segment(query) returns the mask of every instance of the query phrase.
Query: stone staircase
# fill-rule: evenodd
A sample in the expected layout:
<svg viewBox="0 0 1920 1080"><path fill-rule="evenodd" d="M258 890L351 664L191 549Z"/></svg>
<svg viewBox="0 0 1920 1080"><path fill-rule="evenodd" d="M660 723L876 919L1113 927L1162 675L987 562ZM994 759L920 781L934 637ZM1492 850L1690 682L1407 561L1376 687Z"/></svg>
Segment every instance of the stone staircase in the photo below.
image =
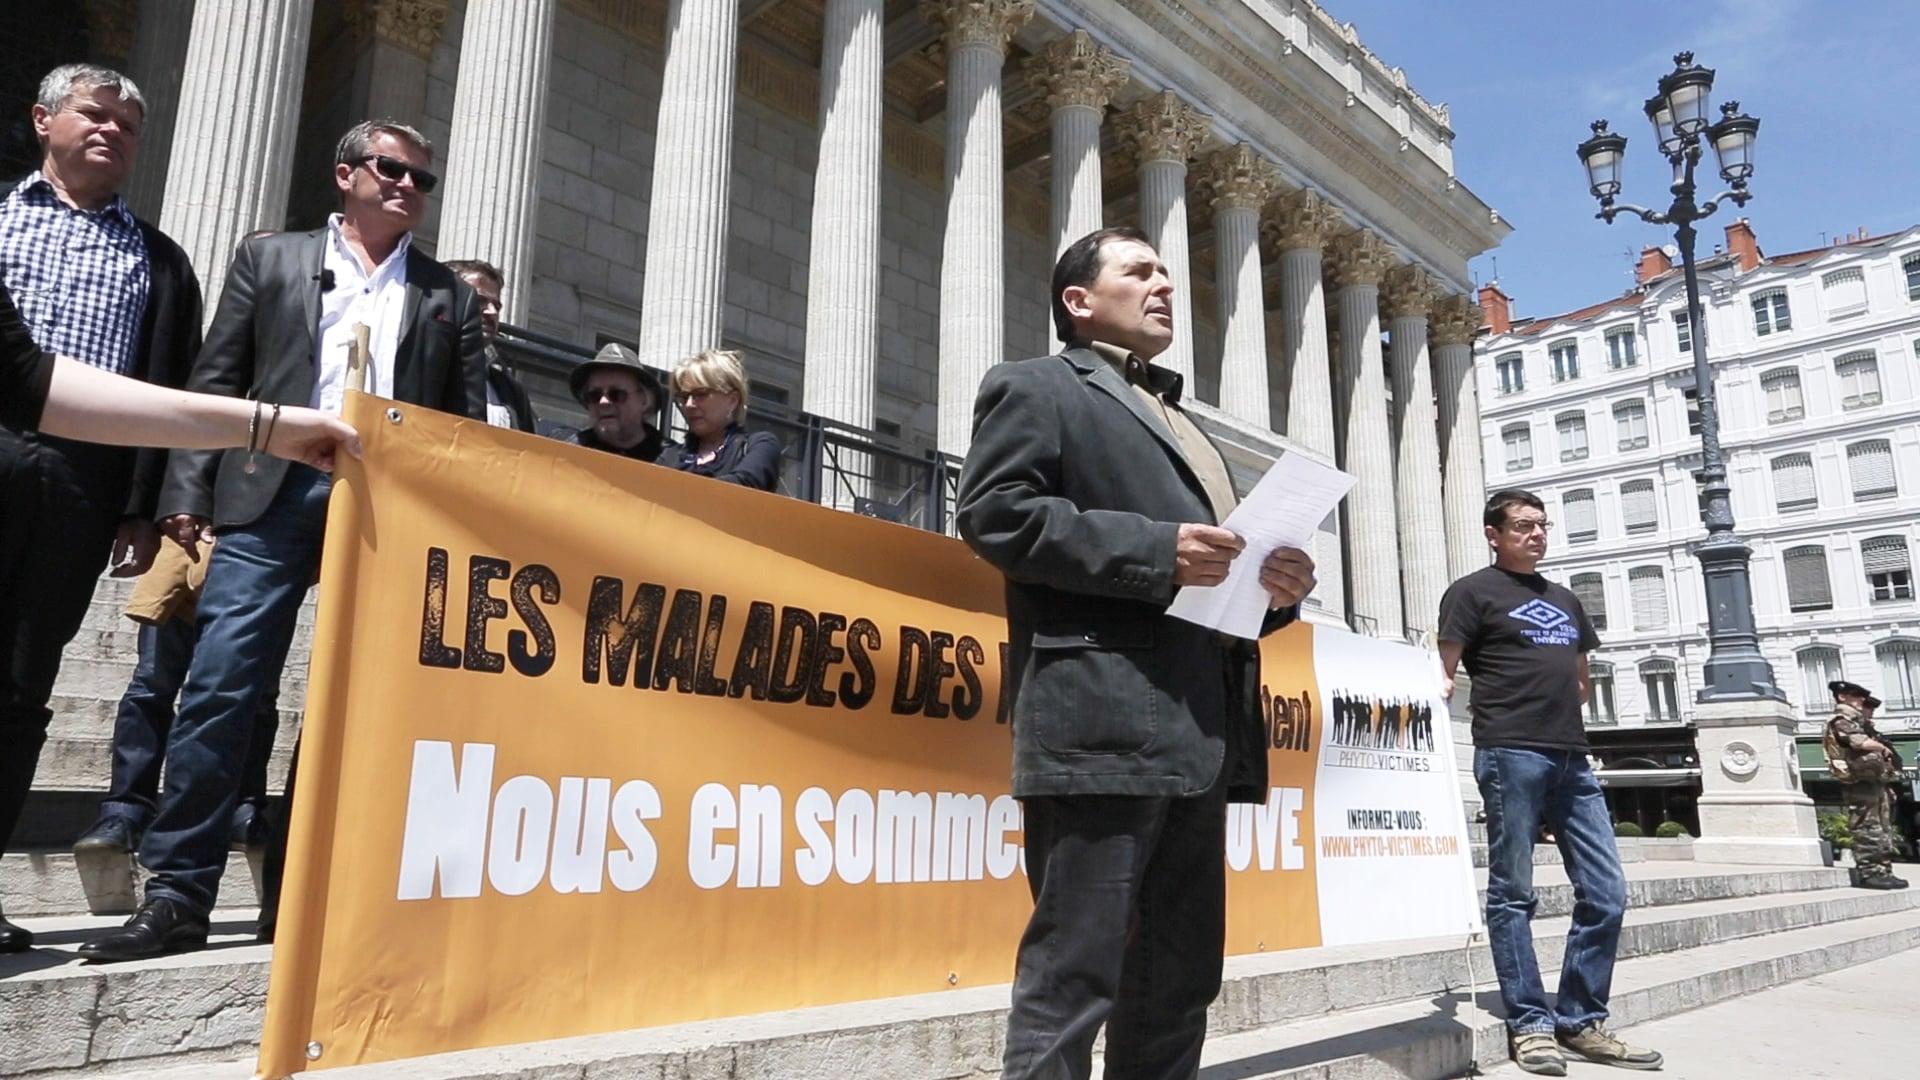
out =
<svg viewBox="0 0 1920 1080"><path fill-rule="evenodd" d="M1505 1048L1486 945L1448 938L1232 957L1214 1014L1204 1078L1438 1080L1504 1060ZM264 1004L270 947L252 943L251 910L220 911L209 951L142 963L90 967L77 961L75 945L113 919L74 914L27 920L46 947L0 960L1 1075L45 1079L84 1075L226 1078L249 1077ZM1630 903L1613 1000L1616 1022L1625 1026L1920 946L1920 890L1882 893L1851 889L1841 868L1708 867L1683 861L1628 862ZM510 1080L561 1075L756 1078L869 1077L890 1080L957 1080L995 1075L1007 989L999 986L655 1028L327 1071L341 1080ZM1574 897L1561 868L1541 866L1536 943L1544 970L1556 968Z"/></svg>

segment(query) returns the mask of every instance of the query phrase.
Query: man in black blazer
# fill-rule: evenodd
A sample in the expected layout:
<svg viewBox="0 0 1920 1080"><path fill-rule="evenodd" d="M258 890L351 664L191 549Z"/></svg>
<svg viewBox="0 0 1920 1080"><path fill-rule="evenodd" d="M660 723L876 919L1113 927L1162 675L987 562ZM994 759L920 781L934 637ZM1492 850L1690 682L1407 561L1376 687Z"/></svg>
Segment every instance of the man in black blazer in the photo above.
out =
<svg viewBox="0 0 1920 1080"><path fill-rule="evenodd" d="M1265 800L1267 777L1257 647L1165 615L1179 586L1220 584L1244 544L1220 525L1235 501L1223 457L1180 406L1181 375L1149 364L1172 341L1171 285L1157 253L1138 229L1106 229L1080 239L1063 253L1052 276L1053 315L1067 348L1060 354L997 366L982 381L958 497L958 526L970 546L1005 574L1010 653L1002 687L1013 696L1013 791L1024 807L1026 867L1036 907L1019 946L1003 1073L1007 1080L1087 1078L1093 1040L1104 1021L1109 1080L1169 1080L1197 1075L1207 1009L1220 986L1224 930L1225 802ZM1290 622L1313 583L1312 560L1301 551L1281 548L1265 558L1258 573L1271 598L1267 632Z"/></svg>
<svg viewBox="0 0 1920 1080"><path fill-rule="evenodd" d="M410 241L434 184L429 143L415 130L388 120L358 124L339 141L333 173L343 207L321 231L250 238L239 246L189 388L260 400L262 438L273 422L274 402L338 411L347 385L348 346L356 323L370 327L371 351L366 387L372 393L481 420L485 415L483 339L478 299L448 268L413 249ZM209 525L218 531L198 612L199 639L169 739L160 808L142 840L139 859L150 872L144 904L123 928L84 945L81 954L96 960L130 959L202 947L226 857L228 826L253 725L254 703L284 663L302 599L318 568L330 482L328 473L244 450L174 453L159 507L167 533L192 551Z"/></svg>
<svg viewBox="0 0 1920 1080"><path fill-rule="evenodd" d="M134 83L117 72L84 63L56 67L42 81L31 119L43 152L38 170L14 183L0 185L0 273L39 347L161 386L181 387L200 345L201 293L187 255L170 237L133 215L119 193L134 165L146 105ZM0 850L6 847L29 794L52 714L48 706L65 647L80 629L103 564L116 576L139 575L153 559L160 538L152 525L167 453L79 443L34 431L0 427ZM0 916L0 954L27 949L33 936Z"/></svg>

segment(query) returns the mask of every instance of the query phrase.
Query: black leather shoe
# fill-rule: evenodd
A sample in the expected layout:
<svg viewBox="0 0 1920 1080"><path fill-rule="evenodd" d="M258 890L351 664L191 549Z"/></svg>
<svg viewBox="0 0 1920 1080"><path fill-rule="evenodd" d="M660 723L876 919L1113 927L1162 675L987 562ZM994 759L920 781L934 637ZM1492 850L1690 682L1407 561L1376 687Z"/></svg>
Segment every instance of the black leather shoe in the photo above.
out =
<svg viewBox="0 0 1920 1080"><path fill-rule="evenodd" d="M207 920L188 911L183 905L167 898L154 898L146 901L122 928L79 946L81 958L96 961L120 961L148 958L198 950L206 946L209 927Z"/></svg>
<svg viewBox="0 0 1920 1080"><path fill-rule="evenodd" d="M138 849L141 831L126 817L113 814L105 814L74 843L73 850L76 855L100 853L127 853Z"/></svg>
<svg viewBox="0 0 1920 1080"><path fill-rule="evenodd" d="M244 851L266 847L270 830L265 815L256 807L250 804L242 804L236 809L229 836L229 850Z"/></svg>
<svg viewBox="0 0 1920 1080"><path fill-rule="evenodd" d="M1883 872L1861 877L1857 883L1857 887L1866 889L1891 891L1908 888L1908 882L1894 875L1890 872Z"/></svg>
<svg viewBox="0 0 1920 1080"><path fill-rule="evenodd" d="M24 952L33 947L34 936L30 931L10 922L0 915L0 954Z"/></svg>

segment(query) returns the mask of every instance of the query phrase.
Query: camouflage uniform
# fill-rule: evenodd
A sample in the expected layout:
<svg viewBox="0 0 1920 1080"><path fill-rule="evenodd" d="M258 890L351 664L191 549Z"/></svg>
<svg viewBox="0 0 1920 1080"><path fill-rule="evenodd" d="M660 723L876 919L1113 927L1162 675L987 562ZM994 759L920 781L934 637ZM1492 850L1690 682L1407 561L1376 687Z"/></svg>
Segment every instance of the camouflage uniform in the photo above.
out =
<svg viewBox="0 0 1920 1080"><path fill-rule="evenodd" d="M1862 877L1891 873L1891 858L1894 846L1890 812L1892 783L1900 778L1894 758L1888 751L1863 749L1863 744L1871 740L1888 746L1868 718L1852 706L1841 702L1827 723L1823 744L1832 774L1843 786L1854 845L1854 859Z"/></svg>

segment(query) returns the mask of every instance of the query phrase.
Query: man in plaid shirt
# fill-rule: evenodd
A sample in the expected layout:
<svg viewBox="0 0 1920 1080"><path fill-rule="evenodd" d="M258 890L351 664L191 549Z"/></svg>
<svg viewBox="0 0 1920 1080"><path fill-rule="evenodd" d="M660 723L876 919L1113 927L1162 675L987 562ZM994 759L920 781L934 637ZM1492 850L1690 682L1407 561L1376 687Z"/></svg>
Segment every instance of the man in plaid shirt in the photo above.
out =
<svg viewBox="0 0 1920 1080"><path fill-rule="evenodd" d="M186 252L157 229L135 218L119 194L133 167L146 106L136 86L119 72L73 63L57 68L43 79L31 118L43 152L38 170L0 188L0 272L39 348L147 382L183 386L201 341L201 293ZM139 575L152 560L160 540L153 521L166 458L164 451L112 449L0 426L0 848L10 838L26 800L51 718L48 705L63 649L79 630L101 568L111 563L115 576ZM32 935L0 917L0 953L30 948Z"/></svg>

